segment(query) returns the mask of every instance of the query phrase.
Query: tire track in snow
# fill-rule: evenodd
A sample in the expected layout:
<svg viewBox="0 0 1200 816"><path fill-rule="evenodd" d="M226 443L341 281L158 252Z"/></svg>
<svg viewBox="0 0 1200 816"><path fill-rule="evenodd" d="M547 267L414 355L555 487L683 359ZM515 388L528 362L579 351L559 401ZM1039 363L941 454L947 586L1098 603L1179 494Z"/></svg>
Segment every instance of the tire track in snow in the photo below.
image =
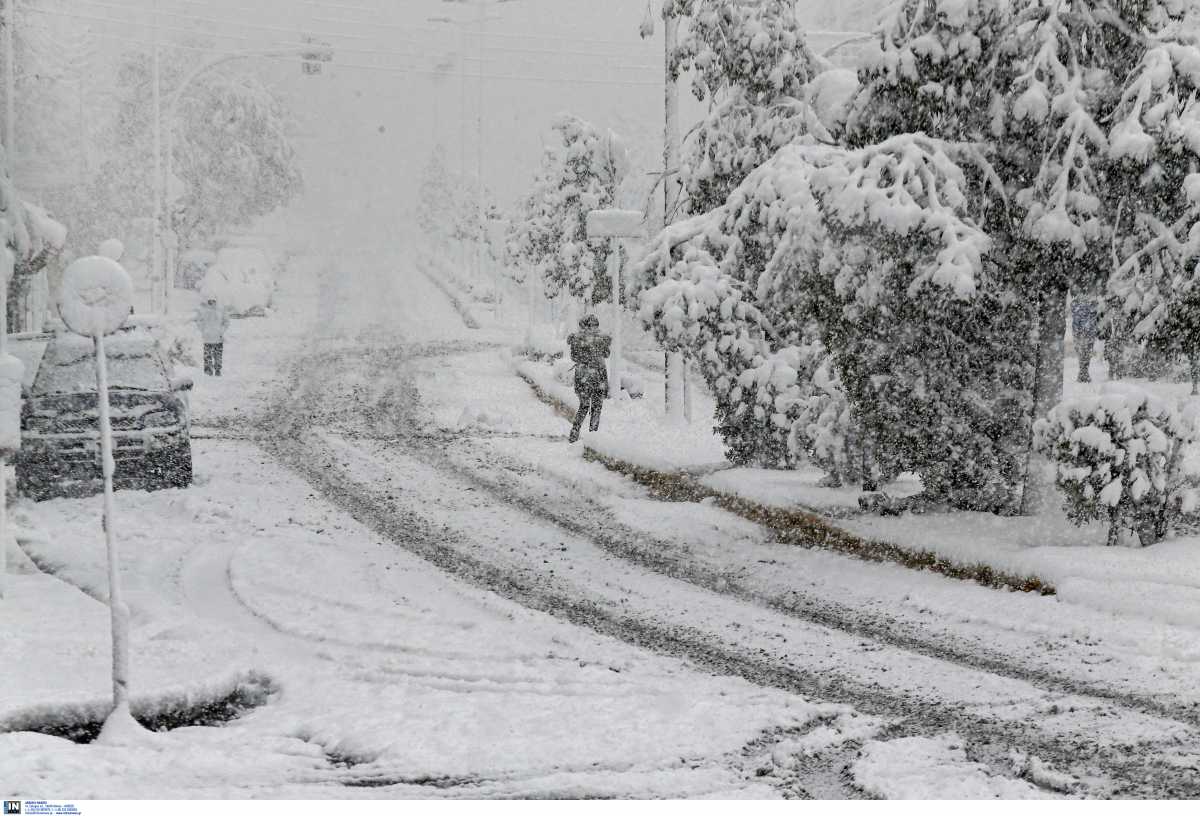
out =
<svg viewBox="0 0 1200 816"><path fill-rule="evenodd" d="M720 576L664 556L651 555L644 546L648 537L619 527L614 536L611 516L602 507L553 507L529 491L522 492L455 463L445 453L446 445L419 444L438 439L424 424L419 411L419 396L411 384L400 383L385 391L357 417L342 415L339 422L297 422L290 427L291 440L263 439L265 447L351 515L446 570L518 602L657 652L691 659L711 670L798 692L819 699L832 699L906 717L907 723L891 731L895 735L927 733L930 728L957 729L971 735L996 768L1005 765L1007 748L1016 745L1070 767L1083 754L1102 755L1100 747L1063 738L1034 738L1019 725L1003 724L971 712L913 712L910 701L873 689L842 682L837 689L825 680L791 667L781 667L758 655L734 654L718 646L701 630L664 626L632 615L615 615L595 603L468 555L462 548L437 544L446 531L423 530L415 513L392 514L381 499L336 466L328 449L316 457L313 442L297 445L298 431L323 426L371 437L390 437L405 454L467 481L493 499L594 542L600 548L651 571L802 620L954 664L1021 681L1058 693L1082 697L1155 716L1178 714L1177 720L1193 724L1197 717L1192 710L1165 711L1160 704L1014 668L994 660L957 652L919 639L907 638L831 607L788 603L757 595ZM1160 792L1167 789L1200 792L1200 780L1180 776L1177 770L1148 770L1142 757L1122 760L1112 756L1099 759L1117 783L1112 790ZM406 378L404 350L375 350L353 362L368 365L368 377L388 375L397 380ZM349 360L332 355L326 359L339 370L315 377L322 385L320 397L329 398L329 385L351 365ZM305 377L297 375L293 394L318 398L303 389ZM439 434L448 444L455 435ZM297 367L313 371L305 362Z"/></svg>
<svg viewBox="0 0 1200 816"><path fill-rule="evenodd" d="M1064 737L1031 733L1021 722L999 722L995 717L960 704L934 708L889 692L880 686L872 687L814 673L794 664L783 663L764 650L732 648L704 630L646 618L634 610L617 610L538 577L474 557L452 534L431 525L419 512L406 509L384 509L386 502L324 455L315 439L308 439L290 452L280 447L275 451L330 500L378 532L451 573L522 604L655 652L688 659L716 673L739 676L758 684L797 692L813 699L828 699L903 719L886 733L888 737L915 735L954 730L973 740L978 754L1000 770L1007 767L1009 749L1019 746L1062 767L1076 767L1080 754L1103 766L1114 780L1125 780L1129 786L1100 784L1093 794L1106 794L1114 790L1128 793L1191 789L1185 782L1169 778L1178 771L1151 772L1139 757L1125 761L1071 735Z"/></svg>

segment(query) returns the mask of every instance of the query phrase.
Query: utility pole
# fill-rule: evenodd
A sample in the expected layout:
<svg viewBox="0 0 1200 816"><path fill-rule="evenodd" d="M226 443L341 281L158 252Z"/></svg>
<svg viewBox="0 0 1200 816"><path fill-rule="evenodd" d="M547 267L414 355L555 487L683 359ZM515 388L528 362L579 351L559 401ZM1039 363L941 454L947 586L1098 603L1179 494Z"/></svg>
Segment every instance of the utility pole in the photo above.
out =
<svg viewBox="0 0 1200 816"><path fill-rule="evenodd" d="M485 2L478 2L479 60L477 67L477 175L476 179L479 226L482 232L477 248L477 264L481 278L485 270L488 235L483 183L484 167L483 163L484 145L484 73L486 14ZM499 319L499 301L500 297L498 272L494 267L492 271L493 295L493 317Z"/></svg>
<svg viewBox="0 0 1200 816"><path fill-rule="evenodd" d="M164 190L162 170L161 141L162 121L160 103L160 50L158 42L158 5L156 1L152 34L153 62L152 73L153 113L154 126L153 134L154 170L154 199L152 221L152 278L156 283L161 279L163 283L162 311L166 313L169 302L169 286L162 267L161 248L161 236ZM152 284L151 291L151 300L156 287ZM155 304L151 302L151 310L154 311Z"/></svg>
<svg viewBox="0 0 1200 816"><path fill-rule="evenodd" d="M15 0L5 0L5 16L3 30L3 48L5 55L5 74L6 78L4 143L6 165L5 170L11 180L15 172L15 65L14 46ZM8 282L15 274L15 250L0 243L0 365L8 365L7 342L7 304ZM4 597L7 567L8 532L7 527L7 487L6 472L7 458L0 448L0 598ZM19 404L20 396L19 391L16 395L6 396ZM19 445L19 426L16 430ZM0 406L1 411L9 406ZM16 206L12 201L8 206Z"/></svg>
<svg viewBox="0 0 1200 816"><path fill-rule="evenodd" d="M10 179L14 176L16 168L15 121L15 96L16 92L14 35L15 25L15 0L4 0L5 10L3 49L5 56L5 75L6 81L5 104L5 125L4 144L6 152L7 168Z"/></svg>
<svg viewBox="0 0 1200 816"><path fill-rule="evenodd" d="M515 2L515 0L443 0L444 3L476 6L479 43L478 67L476 74L477 88L477 138L476 153L477 165L476 194L478 225L482 232L476 254L476 276L482 279L484 272L487 237L487 216L484 199L484 66L487 11L489 6L502 3ZM493 292L493 309L495 316L499 317L500 282L498 269L492 269ZM463 115L460 122L465 122L465 33L463 44L463 67L460 75L463 89ZM443 17L431 18L430 21L457 24L463 32L463 22ZM465 176L465 136L462 141L461 165Z"/></svg>
<svg viewBox="0 0 1200 816"><path fill-rule="evenodd" d="M459 106L460 112L459 119L458 150L459 156L458 167L460 180L465 182L467 178L466 151L466 130L467 114L466 91L467 78L466 31L465 27L461 22L447 16L435 16L426 18L430 22L453 25L457 26L459 34ZM459 245L462 273L468 275L469 258L465 240L460 240Z"/></svg>
<svg viewBox="0 0 1200 816"><path fill-rule="evenodd" d="M672 57L677 45L679 20L677 16L668 13L664 4L664 170L663 175L664 229L672 223L678 203L679 134L678 117L679 105L677 84L672 77ZM664 355L664 405L667 418L677 418L680 414L680 400L676 399L676 393L683 390L684 367L681 353L666 351Z"/></svg>

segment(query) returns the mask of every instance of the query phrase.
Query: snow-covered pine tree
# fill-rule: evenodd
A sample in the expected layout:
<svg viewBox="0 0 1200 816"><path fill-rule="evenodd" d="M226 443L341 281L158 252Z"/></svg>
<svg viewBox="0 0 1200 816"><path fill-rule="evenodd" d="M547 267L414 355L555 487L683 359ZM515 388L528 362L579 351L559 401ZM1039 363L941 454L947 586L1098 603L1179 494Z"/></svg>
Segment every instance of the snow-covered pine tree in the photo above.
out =
<svg viewBox="0 0 1200 816"><path fill-rule="evenodd" d="M1182 10L1174 0L1121 3L1087 0L906 0L881 35L881 48L860 73L863 87L848 123L847 139L862 145L899 131L919 132L976 147L959 158L969 178L974 217L994 241L993 260L1001 293L1032 311L1027 356L1012 358L1013 373L1032 360L1026 425L1061 398L1066 291L1090 291L1104 284L1111 272L1113 248L1144 246L1145 240L1113 240L1143 221L1132 211L1151 212L1150 200L1129 193L1157 175L1144 162L1131 185L1118 177L1130 178L1130 158L1146 155L1145 139L1124 136L1133 102L1143 95L1145 62ZM1030 461L1023 496L1026 511L1036 510L1045 495L1041 464ZM1150 135L1150 141L1171 150L1164 132ZM983 338L994 353L1005 354L1002 344Z"/></svg>
<svg viewBox="0 0 1200 816"><path fill-rule="evenodd" d="M435 147L422 171L418 193L418 223L427 238L437 247L445 247L456 230L457 212L462 203L458 200L455 182L447 165L444 147L440 145Z"/></svg>
<svg viewBox="0 0 1200 816"><path fill-rule="evenodd" d="M688 23L670 62L675 79L688 69L693 71L692 90L697 100L711 102L707 116L686 136L681 153L680 177L685 191L684 210L695 215L719 207L745 176L783 146L810 132L828 140L828 136L805 100L806 85L820 68L805 43L796 19L796 0L673 0L665 6L664 14L684 18Z"/></svg>
<svg viewBox="0 0 1200 816"><path fill-rule="evenodd" d="M571 114L560 114L552 126L558 143L545 150L532 191L522 204L520 217L514 219L508 242L510 249L525 261L543 282L547 296L553 297L564 291L591 304L607 300L611 295L611 286L605 273L606 247L589 245L586 230L586 217L589 210L613 207L621 183L629 169L625 151L617 136Z"/></svg>
<svg viewBox="0 0 1200 816"><path fill-rule="evenodd" d="M876 468L886 477L911 468L921 474L931 494L966 507L1009 509L1020 460L1012 450L1013 411L1019 409L1008 367L993 365L984 347L971 354L975 332L990 330L1004 343L1006 325L1013 324L1011 303L996 289L983 259L992 242L967 216L967 179L939 142L919 136L903 136L857 150L807 145L786 146L743 181L720 209L673 225L661 235L641 267L667 274L643 294L643 319L667 342L691 346L716 394L722 415L739 420L732 432L721 427L734 454L751 447L769 458L782 439L792 438L791 453L804 452L836 470L833 475L854 478ZM874 450L874 461L863 462L856 439Z"/></svg>
<svg viewBox="0 0 1200 816"><path fill-rule="evenodd" d="M1107 320L1116 326L1132 320L1134 338L1143 342L1151 352L1165 357L1188 355L1194 394L1200 374L1200 280L1197 276L1197 262L1200 258L1200 107L1194 102L1200 87L1200 52L1191 36L1182 36L1164 23L1125 87L1109 137L1109 153L1115 165L1108 175L1120 195L1114 249L1116 272L1109 285L1109 300L1114 306Z"/></svg>

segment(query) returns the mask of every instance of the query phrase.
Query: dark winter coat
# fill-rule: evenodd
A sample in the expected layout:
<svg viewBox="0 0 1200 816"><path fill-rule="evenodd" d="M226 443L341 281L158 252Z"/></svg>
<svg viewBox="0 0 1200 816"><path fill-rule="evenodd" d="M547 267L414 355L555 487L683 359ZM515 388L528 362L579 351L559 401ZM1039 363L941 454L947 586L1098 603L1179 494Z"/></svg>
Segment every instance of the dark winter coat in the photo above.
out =
<svg viewBox="0 0 1200 816"><path fill-rule="evenodd" d="M1095 300L1079 299L1072 302L1072 332L1079 339L1096 339L1098 332L1098 309Z"/></svg>
<svg viewBox="0 0 1200 816"><path fill-rule="evenodd" d="M576 392L580 397L598 394L608 395L608 381L606 359L610 355L611 338L598 332L585 330L568 336L571 360L575 363L574 386Z"/></svg>

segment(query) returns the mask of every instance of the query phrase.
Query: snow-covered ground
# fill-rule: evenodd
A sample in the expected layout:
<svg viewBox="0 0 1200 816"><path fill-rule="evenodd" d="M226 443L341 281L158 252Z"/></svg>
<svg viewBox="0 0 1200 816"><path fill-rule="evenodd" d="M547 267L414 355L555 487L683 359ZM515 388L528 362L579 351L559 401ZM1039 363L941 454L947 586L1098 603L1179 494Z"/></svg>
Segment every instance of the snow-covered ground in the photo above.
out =
<svg viewBox="0 0 1200 816"><path fill-rule="evenodd" d="M198 377L195 393L197 483L189 489L117 494L125 592L133 614L134 701L170 702L195 696L251 670L269 676L280 688L267 705L222 728L182 728L125 745L82 744L32 733L0 734L0 775L6 796L70 798L300 796L772 796L774 787L755 776L743 748L774 731L796 731L845 711L731 678L717 677L528 609L457 580L379 537L325 502L252 443L208 437L204 429L259 431L267 400L290 388L286 358L305 344L327 352L348 341L345 308L335 316L298 285L273 317L236 323L227 346L226 378ZM99 499L23 505L17 513L25 548L50 575L25 567L10 577L0 638L0 661L21 668L0 687L0 721L68 719L104 700L108 686L106 585ZM453 313L416 277L403 281L409 307L396 297L401 322L423 340L445 342L460 336ZM299 321L319 303L315 322Z"/></svg>
<svg viewBox="0 0 1200 816"><path fill-rule="evenodd" d="M267 678L276 691L265 704L220 727L181 728L125 744L80 744L29 732L0 734L0 776L6 794L25 797L460 796L1034 796L1188 790L1200 740L1192 721L1200 634L1188 625L1074 599L1002 592L933 575L780 544L764 529L708 504L662 502L564 442L567 426L516 373L524 317L509 300L511 328L484 311L475 331L414 264L366 255L333 263L314 257L296 267L272 316L235 322L226 350L226 377L196 376L196 484L188 490L117 493L126 593L133 612L134 701L160 706L213 695L248 678ZM22 546L49 575L28 566L10 577L0 660L23 668L0 689L0 723L54 721L103 705L108 687L107 613L97 498L19 506ZM719 466L720 449L691 445L690 429L664 425L651 398L607 404L604 431L587 444L643 445L702 471ZM642 365L648 393L658 393L653 366Z"/></svg>
<svg viewBox="0 0 1200 816"><path fill-rule="evenodd" d="M697 472L699 483L717 492L745 499L763 507L820 512L838 527L868 540L892 544L912 553L926 552L965 569L981 564L1013 577L1034 577L1053 587L1061 598L1093 609L1191 628L1200 628L1200 538L1183 536L1148 547L1103 547L1106 530L1099 522L1079 527L1069 521L1056 503L1038 517L1000 517L989 513L949 512L894 517L862 513L858 507L859 490L820 486L821 472L811 467L788 471L723 467L720 439L712 430L710 399L701 395L693 423L686 425L665 422L660 400L608 401L603 431L585 436L583 444L615 460L654 470ZM570 387L550 364L521 359L513 363L518 374L572 410L578 405ZM1073 382L1078 362L1069 357L1065 365L1067 398L1098 391L1107 379L1102 361L1093 361L1091 385ZM1172 401L1188 399L1189 384L1144 382L1137 384ZM885 489L891 496L906 496L919 491L919 483L907 476ZM661 377L649 371L648 392L661 395Z"/></svg>

